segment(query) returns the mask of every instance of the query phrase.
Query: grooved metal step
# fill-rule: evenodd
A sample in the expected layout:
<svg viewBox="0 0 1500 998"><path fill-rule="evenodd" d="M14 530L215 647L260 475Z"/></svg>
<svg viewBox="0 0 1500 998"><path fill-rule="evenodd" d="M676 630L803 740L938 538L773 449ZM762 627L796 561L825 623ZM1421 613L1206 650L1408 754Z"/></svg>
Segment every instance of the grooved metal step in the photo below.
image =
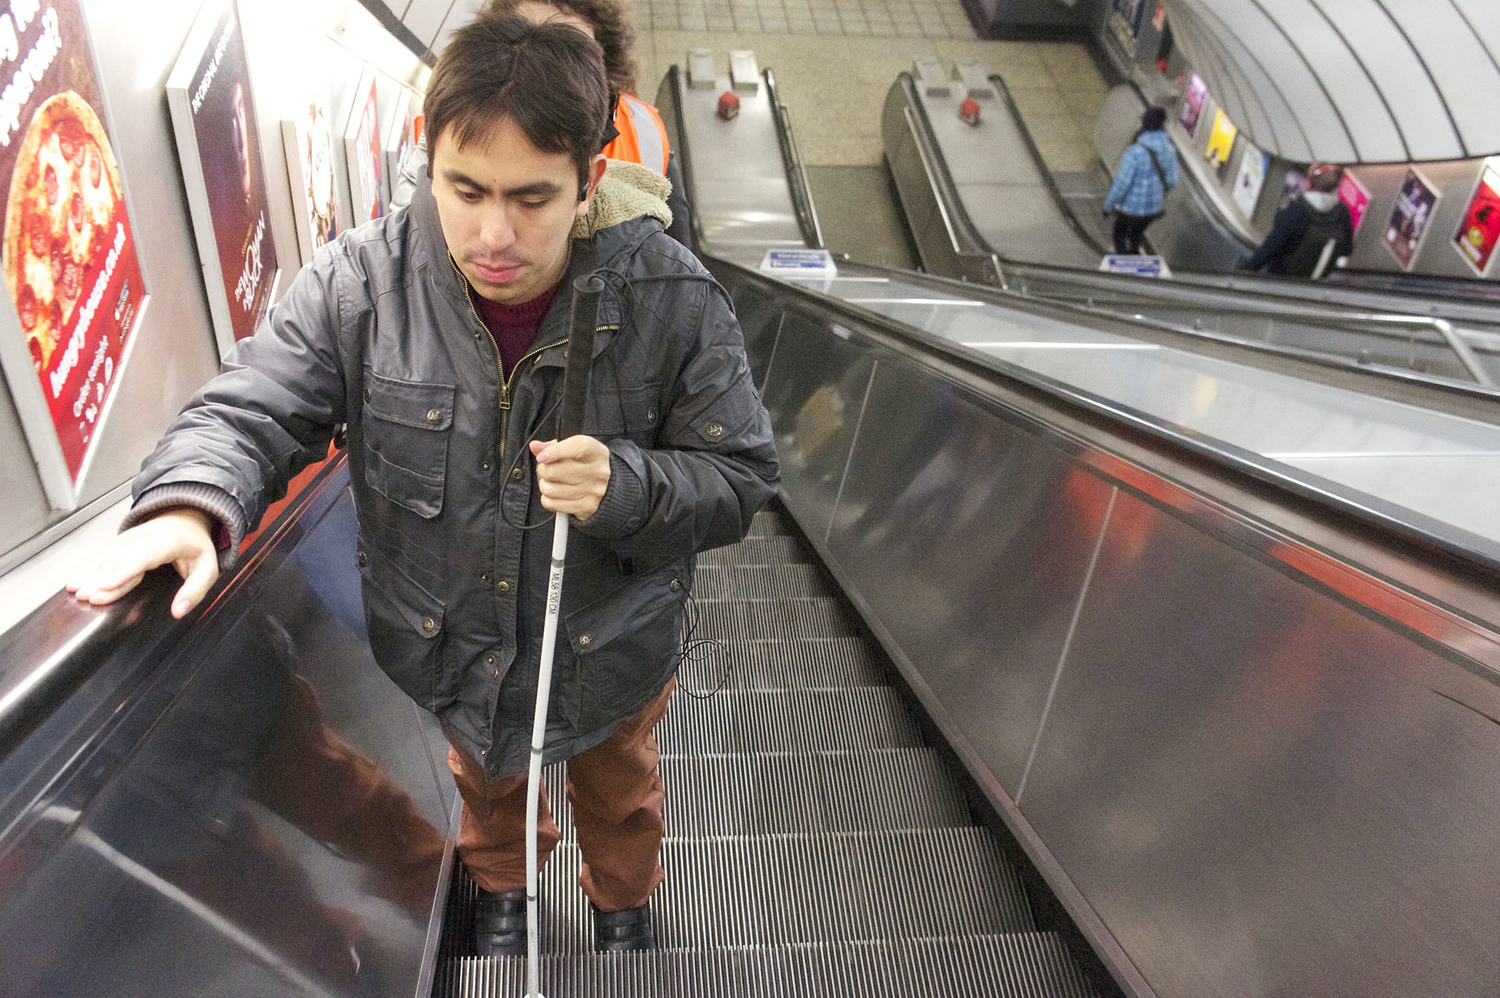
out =
<svg viewBox="0 0 1500 998"><path fill-rule="evenodd" d="M548 797L563 838L543 872L541 891L542 992L553 998L818 998L1001 996L1092 998L1097 994L1058 934L1039 932L1022 884L991 832L975 824L960 786L939 752L928 746L849 606L830 585L783 514L760 513L743 543L702 554L694 586L692 645L678 672L678 694L657 730L668 827L661 858L667 877L650 902L658 949L640 954L596 954L591 949L592 916L578 882L581 859L564 788L565 765L547 767ZM457 863L432 992L434 998L514 997L524 992L524 959L477 959L470 941L477 888Z"/></svg>
<svg viewBox="0 0 1500 998"><path fill-rule="evenodd" d="M1002 856L992 835L978 827L807 835L713 838L670 838L663 843L662 862L669 876L652 898L651 915L659 949L692 949L1027 932L1036 927L1018 875ZM577 883L581 856L575 843L559 844L543 872L540 890L543 954L590 953L588 903ZM475 886L463 875L452 888L466 895L460 916L471 923Z"/></svg>
<svg viewBox="0 0 1500 998"><path fill-rule="evenodd" d="M960 995L993 998L1092 998L1095 992L1077 968L1064 942L1054 933L1028 932L952 939L907 939L828 944L805 944L786 948L748 947L722 951L660 951L642 954L604 954L543 958L540 974L544 994L582 998L815 998L839 995L903 998L955 998ZM453 994L513 996L524 992L524 960L489 960L470 957L453 961L435 986Z"/></svg>
<svg viewBox="0 0 1500 998"><path fill-rule="evenodd" d="M750 753L827 752L919 747L922 743L920 733L895 691L881 686L851 690L723 691L704 701L677 697L656 732L664 756L698 757L705 754Z"/></svg>
<svg viewBox="0 0 1500 998"><path fill-rule="evenodd" d="M697 604L697 626L692 636L728 640L790 639L856 635L858 631L857 619L842 601L829 597L792 598L702 602Z"/></svg>
<svg viewBox="0 0 1500 998"><path fill-rule="evenodd" d="M754 537L737 544L704 552L698 556L698 564L702 566L730 565L735 566L811 563L811 559L797 538L789 535Z"/></svg>
<svg viewBox="0 0 1500 998"><path fill-rule="evenodd" d="M848 636L828 638L728 640L700 650L680 667L678 675L679 689L701 694L722 685L728 690L767 690L828 689L889 685L882 665L867 643L861 638Z"/></svg>
<svg viewBox="0 0 1500 998"><path fill-rule="evenodd" d="M808 563L773 565L699 565L694 577L693 596L700 601L734 599L754 599L834 596L830 586L816 566Z"/></svg>

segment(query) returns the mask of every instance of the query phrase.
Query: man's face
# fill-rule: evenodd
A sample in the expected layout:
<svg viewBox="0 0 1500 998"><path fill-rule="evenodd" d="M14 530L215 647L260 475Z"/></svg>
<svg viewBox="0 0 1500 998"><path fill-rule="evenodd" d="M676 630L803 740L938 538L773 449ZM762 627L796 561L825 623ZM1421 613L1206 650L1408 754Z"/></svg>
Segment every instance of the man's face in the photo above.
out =
<svg viewBox="0 0 1500 998"><path fill-rule="evenodd" d="M587 213L594 185L605 168L602 155L594 157L590 174L589 199L580 200L577 170L567 153L541 153L512 121L503 119L460 151L448 128L435 142L432 157L432 188L445 241L460 271L479 294L492 301L515 305L529 301L556 284L566 267L573 221Z"/></svg>

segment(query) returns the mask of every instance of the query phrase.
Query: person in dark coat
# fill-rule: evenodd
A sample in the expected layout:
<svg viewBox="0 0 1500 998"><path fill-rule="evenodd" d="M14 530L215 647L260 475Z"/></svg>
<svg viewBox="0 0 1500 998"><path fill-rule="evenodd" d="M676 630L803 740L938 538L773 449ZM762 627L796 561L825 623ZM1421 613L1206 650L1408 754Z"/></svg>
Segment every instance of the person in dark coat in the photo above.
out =
<svg viewBox="0 0 1500 998"><path fill-rule="evenodd" d="M1309 189L1291 200L1276 214L1269 234L1244 265L1245 269L1269 274L1309 278L1323 275L1329 267L1341 265L1353 249L1353 216L1337 194L1344 172L1337 164L1314 163L1309 171Z"/></svg>
<svg viewBox="0 0 1500 998"><path fill-rule="evenodd" d="M667 181L657 171L601 156L611 99L598 44L575 28L483 13L453 35L435 67L423 102L433 165L408 206L341 235L313 257L253 336L241 341L143 464L123 530L98 567L68 586L81 601L106 604L133 588L147 570L171 563L185 579L171 607L179 618L201 601L249 528L300 467L324 455L336 427L346 424L351 488L359 521L356 564L372 654L395 683L441 722L464 807L458 850L481 892L476 918L476 948L483 956L524 954L526 773L546 606L552 531L529 529L556 512L573 516L543 761L568 761L568 787L599 950L640 949L654 945L647 901L662 880L663 792L653 731L671 697L697 552L740 540L779 482L769 417L757 397L729 296L686 248L665 234ZM574 279L602 277L584 434L554 440ZM539 836L541 864L561 838L543 799Z"/></svg>

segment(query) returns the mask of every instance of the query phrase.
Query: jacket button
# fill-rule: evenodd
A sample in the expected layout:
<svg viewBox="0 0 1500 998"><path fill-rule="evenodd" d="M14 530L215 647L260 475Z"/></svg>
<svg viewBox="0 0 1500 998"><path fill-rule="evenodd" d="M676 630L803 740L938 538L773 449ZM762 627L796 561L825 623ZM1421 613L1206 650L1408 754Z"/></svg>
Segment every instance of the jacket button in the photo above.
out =
<svg viewBox="0 0 1500 998"><path fill-rule="evenodd" d="M485 461L481 463L482 470L488 471L490 468L490 462Z"/></svg>
<svg viewBox="0 0 1500 998"><path fill-rule="evenodd" d="M490 580L490 575L487 573L482 573L480 577L482 582L488 583Z"/></svg>
<svg viewBox="0 0 1500 998"><path fill-rule="evenodd" d="M717 423L709 423L706 428L707 435L712 438L717 438L721 436L723 432L723 427Z"/></svg>
<svg viewBox="0 0 1500 998"><path fill-rule="evenodd" d="M498 587L501 592L508 592L511 588L508 581L502 581L498 583Z"/></svg>
<svg viewBox="0 0 1500 998"><path fill-rule="evenodd" d="M510 474L512 479L519 481L524 477L524 470L518 466L513 468Z"/></svg>
<svg viewBox="0 0 1500 998"><path fill-rule="evenodd" d="M579 637L578 642L581 647L586 647L592 644L591 635L585 634Z"/></svg>
<svg viewBox="0 0 1500 998"><path fill-rule="evenodd" d="M367 563L367 556L365 552L361 551L357 553L356 559L358 567L364 567Z"/></svg>
<svg viewBox="0 0 1500 998"><path fill-rule="evenodd" d="M363 392L363 399L366 404L370 402L372 397L370 388L366 387Z"/></svg>
<svg viewBox="0 0 1500 998"><path fill-rule="evenodd" d="M674 577L669 584L669 590L673 592L678 592L682 587L680 581Z"/></svg>
<svg viewBox="0 0 1500 998"><path fill-rule="evenodd" d="M422 622L422 628L425 633L431 633L435 631L437 626L436 621L431 617L425 617Z"/></svg>
<svg viewBox="0 0 1500 998"><path fill-rule="evenodd" d="M436 426L442 421L442 415L440 411L436 409L430 409L426 414L426 419L431 425Z"/></svg>
<svg viewBox="0 0 1500 998"><path fill-rule="evenodd" d="M654 408L649 410L648 411L646 417L648 424L654 423L657 418L657 412Z"/></svg>

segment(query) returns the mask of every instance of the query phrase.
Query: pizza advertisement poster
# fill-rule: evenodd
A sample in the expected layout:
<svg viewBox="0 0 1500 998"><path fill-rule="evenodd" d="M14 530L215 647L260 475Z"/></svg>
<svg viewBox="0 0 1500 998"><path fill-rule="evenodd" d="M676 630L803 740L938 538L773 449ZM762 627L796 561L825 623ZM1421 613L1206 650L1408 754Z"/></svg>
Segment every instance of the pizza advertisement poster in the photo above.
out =
<svg viewBox="0 0 1500 998"><path fill-rule="evenodd" d="M167 81L168 100L220 354L255 331L274 298L278 271L255 107L237 10L233 3L209 2L202 10Z"/></svg>
<svg viewBox="0 0 1500 998"><path fill-rule="evenodd" d="M0 97L0 190L5 191L3 262L7 287L18 320L19 336L4 334L4 370L51 502L60 508L71 507L92 443L98 435L130 339L146 296L116 157L105 125L99 85L78 0L16 0L0 5L0 74L8 83Z"/></svg>
<svg viewBox="0 0 1500 998"><path fill-rule="evenodd" d="M361 77L343 134L346 161L355 225L381 217L384 213L388 197L385 191L383 157L374 72L367 69Z"/></svg>
<svg viewBox="0 0 1500 998"><path fill-rule="evenodd" d="M1383 236L1384 245L1404 270L1411 270L1440 195L1415 169L1409 169L1398 194Z"/></svg>
<svg viewBox="0 0 1500 998"><path fill-rule="evenodd" d="M1370 193L1351 172L1345 170L1337 190L1338 197L1350 211L1353 231L1357 233L1370 203Z"/></svg>
<svg viewBox="0 0 1500 998"><path fill-rule="evenodd" d="M1188 72L1186 76L1186 84L1179 119L1189 135L1194 135L1208 92L1207 83L1195 73Z"/></svg>
<svg viewBox="0 0 1500 998"><path fill-rule="evenodd" d="M1221 167L1228 162L1238 132L1237 128L1222 109L1216 109L1213 124L1205 150L1205 158L1216 167Z"/></svg>
<svg viewBox="0 0 1500 998"><path fill-rule="evenodd" d="M1252 217L1264 186L1270 158L1252 143L1247 141L1242 143L1243 147L1233 192L1233 200L1246 218Z"/></svg>
<svg viewBox="0 0 1500 998"><path fill-rule="evenodd" d="M1456 249L1478 276L1483 276L1500 236L1500 158L1486 159L1478 184L1452 241Z"/></svg>
<svg viewBox="0 0 1500 998"><path fill-rule="evenodd" d="M342 227L339 214L338 179L334 161L335 149L326 95L316 94L308 97L297 117L282 121L285 152L302 265L309 263L315 250L333 239Z"/></svg>

